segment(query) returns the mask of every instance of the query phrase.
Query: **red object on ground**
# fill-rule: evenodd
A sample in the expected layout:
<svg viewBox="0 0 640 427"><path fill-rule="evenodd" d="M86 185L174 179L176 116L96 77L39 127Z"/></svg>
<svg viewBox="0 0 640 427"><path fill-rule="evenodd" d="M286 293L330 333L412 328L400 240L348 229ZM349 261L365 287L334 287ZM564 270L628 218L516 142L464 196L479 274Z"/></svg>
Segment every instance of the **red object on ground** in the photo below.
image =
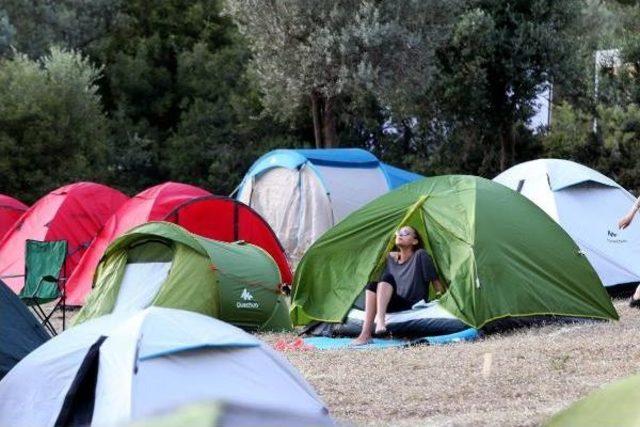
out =
<svg viewBox="0 0 640 427"><path fill-rule="evenodd" d="M5 195L0 195L0 241L28 208L28 206L13 198Z"/></svg>
<svg viewBox="0 0 640 427"><path fill-rule="evenodd" d="M86 254L67 283L67 304L72 305L82 305L91 290L95 270L102 256L110 243L131 228L149 221L165 221L177 224L193 233L204 237L227 242L242 240L260 247L269 253L278 264L283 282L290 283L292 278L291 271L280 243L268 224L257 213L247 206L230 198L212 195L204 190L184 184L167 183L149 189L134 197L111 218Z"/></svg>
<svg viewBox="0 0 640 427"><path fill-rule="evenodd" d="M71 273L94 238L107 220L129 197L107 186L89 182L80 182L62 187L51 192L39 200L30 208L21 217L7 233L0 244L0 277L16 294L24 287L25 253L26 239L44 241L67 240L68 252L65 268L66 275Z"/></svg>
<svg viewBox="0 0 640 427"><path fill-rule="evenodd" d="M308 351L316 349L313 345L305 344L303 338L298 337L293 341L289 343L284 339L280 339L273 345L274 349L281 352L288 351Z"/></svg>

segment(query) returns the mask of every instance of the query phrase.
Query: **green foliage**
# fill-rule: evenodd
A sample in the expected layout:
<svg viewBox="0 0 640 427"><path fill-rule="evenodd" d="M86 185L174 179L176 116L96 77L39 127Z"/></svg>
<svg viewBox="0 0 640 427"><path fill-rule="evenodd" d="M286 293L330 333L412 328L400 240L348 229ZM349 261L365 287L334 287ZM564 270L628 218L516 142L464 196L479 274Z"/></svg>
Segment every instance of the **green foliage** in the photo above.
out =
<svg viewBox="0 0 640 427"><path fill-rule="evenodd" d="M381 104L391 108L398 114L417 113L417 95L423 94L432 82L435 49L446 35L453 13L457 8L458 1L405 0L400 2L358 1L328 2L309 0L280 0L267 2L260 0L228 0L226 10L237 22L242 33L249 41L253 57L253 68L262 92L265 108L281 120L296 117L301 108L311 108L316 132L316 144L329 146L335 142L333 132L335 116L352 113L346 108L356 106L358 100L372 96ZM325 134L323 144L318 135L321 130ZM356 114L363 112L357 109L352 112Z"/></svg>
<svg viewBox="0 0 640 427"><path fill-rule="evenodd" d="M551 0L527 0L511 1L489 0L472 0L466 2L466 10L459 18L449 40L439 51L440 67L436 96L442 103L446 118L457 128L469 128L460 134L478 135L488 144L484 149L489 153L500 150L500 164L488 169L502 170L515 160L517 127L526 123L533 113L533 102L537 93L550 82L560 85L570 85L576 63L575 52L576 41L570 30L577 24L581 2L577 0L559 2Z"/></svg>
<svg viewBox="0 0 640 427"><path fill-rule="evenodd" d="M99 76L100 70L94 67L78 53L55 48L40 61L29 60L26 56L17 54L13 58L0 60L0 150L0 181L2 185L2 192L23 198L27 202L31 202L52 189L70 182L88 179L99 180L106 153L107 121L102 111L95 83Z"/></svg>
<svg viewBox="0 0 640 427"><path fill-rule="evenodd" d="M600 106L598 110L597 133L593 132L594 121L591 115L576 109L570 105L564 104L554 108L554 125L549 133L542 138L543 157L569 159L592 167L611 177L624 187L639 194L640 190L640 109L637 105L632 104L625 108Z"/></svg>

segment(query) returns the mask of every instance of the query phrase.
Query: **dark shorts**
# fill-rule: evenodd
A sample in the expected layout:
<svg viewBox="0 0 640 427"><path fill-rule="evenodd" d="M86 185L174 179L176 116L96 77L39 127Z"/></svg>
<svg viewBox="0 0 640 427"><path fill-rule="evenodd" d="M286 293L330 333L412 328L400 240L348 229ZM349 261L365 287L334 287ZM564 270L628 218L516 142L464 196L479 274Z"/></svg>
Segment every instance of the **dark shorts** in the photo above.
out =
<svg viewBox="0 0 640 427"><path fill-rule="evenodd" d="M397 287L396 282L394 278L391 274L386 273L381 277L380 282L384 282L389 283L392 287L394 291L387 307L387 312L390 313L403 311L410 310L417 301L413 302L397 294ZM377 292L378 282L372 282L367 285L365 289L375 293Z"/></svg>

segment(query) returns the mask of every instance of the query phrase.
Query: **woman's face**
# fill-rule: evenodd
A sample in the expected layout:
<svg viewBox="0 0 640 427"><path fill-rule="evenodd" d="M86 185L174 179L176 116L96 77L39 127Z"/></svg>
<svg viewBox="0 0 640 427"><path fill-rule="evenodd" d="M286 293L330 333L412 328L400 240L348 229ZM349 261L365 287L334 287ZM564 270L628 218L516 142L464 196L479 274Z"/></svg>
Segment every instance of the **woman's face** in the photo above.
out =
<svg viewBox="0 0 640 427"><path fill-rule="evenodd" d="M395 240L396 246L401 247L412 247L418 244L417 235L416 231L412 227L408 226L404 226L397 230L395 234Z"/></svg>

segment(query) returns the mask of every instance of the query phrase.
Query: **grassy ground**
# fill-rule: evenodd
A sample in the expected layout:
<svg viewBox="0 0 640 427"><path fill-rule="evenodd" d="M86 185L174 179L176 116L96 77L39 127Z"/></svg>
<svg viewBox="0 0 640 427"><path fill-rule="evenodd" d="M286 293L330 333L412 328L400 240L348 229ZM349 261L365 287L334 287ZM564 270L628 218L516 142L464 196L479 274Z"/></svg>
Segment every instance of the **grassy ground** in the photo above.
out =
<svg viewBox="0 0 640 427"><path fill-rule="evenodd" d="M613 322L564 326L554 325L521 330L506 335L494 335L477 342L434 347L424 346L402 349L329 351L284 351L284 355L316 389L336 419L357 425L489 425L538 425L554 413L604 384L635 373L640 365L640 347L637 343L640 332L640 311L628 307L624 301L617 301L615 305L621 317L620 322ZM284 334L261 335L266 342L273 343L280 339L293 340L296 336Z"/></svg>

